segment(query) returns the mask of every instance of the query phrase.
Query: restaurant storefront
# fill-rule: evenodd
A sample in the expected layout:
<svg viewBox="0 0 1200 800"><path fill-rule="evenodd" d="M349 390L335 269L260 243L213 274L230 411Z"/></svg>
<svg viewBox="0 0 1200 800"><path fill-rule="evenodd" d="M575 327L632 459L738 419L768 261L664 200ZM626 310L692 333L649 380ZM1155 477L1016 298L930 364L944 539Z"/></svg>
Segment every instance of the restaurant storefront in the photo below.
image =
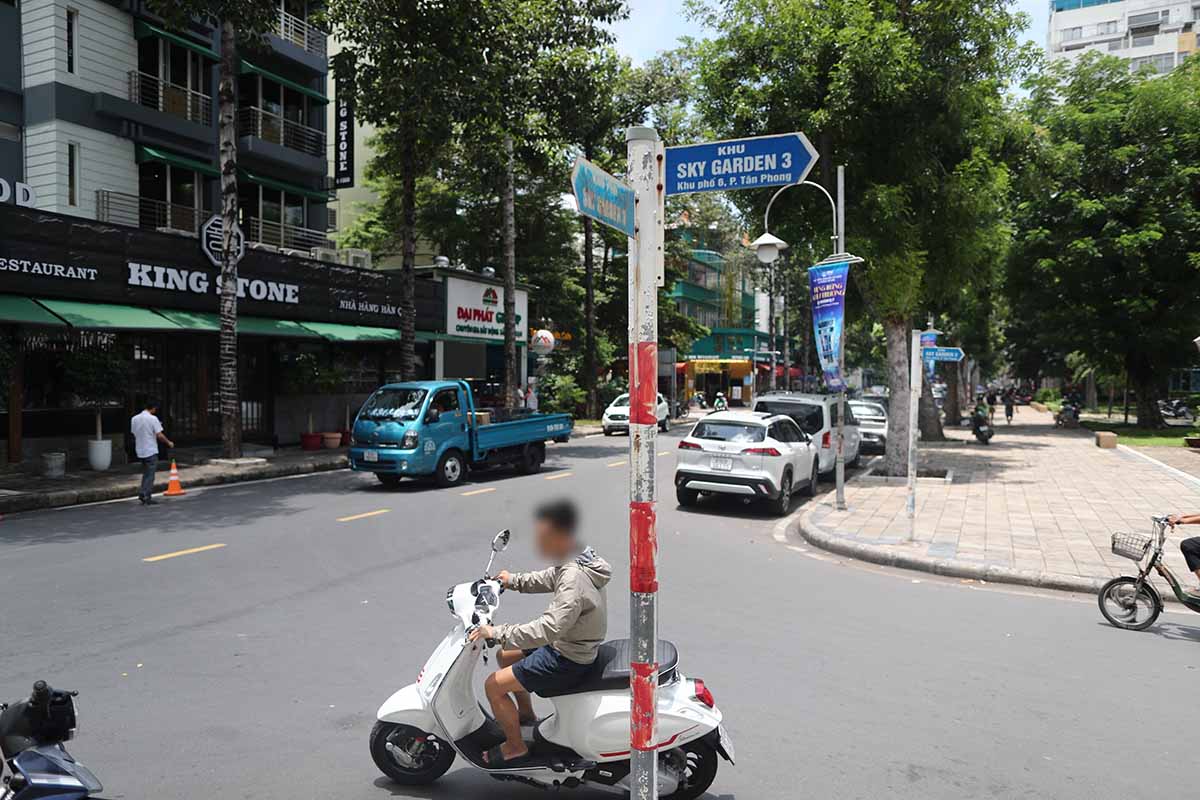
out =
<svg viewBox="0 0 1200 800"><path fill-rule="evenodd" d="M31 459L47 449L67 450L73 460L85 449L81 441L94 432L94 406L103 404L103 429L116 454L125 452L129 416L150 396L162 401L161 415L172 438L181 445L211 443L219 437L217 361L219 279L196 238L111 225L14 206L0 206L0 332L13 367L0 407L1 455L9 464ZM267 444L293 444L305 429L341 430L363 397L382 382L399 379L400 309L396 275L249 249L239 266L239 376L244 439ZM445 337L446 300L440 283L416 281L417 369L421 377L434 378L438 337ZM82 395L87 369L102 364L123 375L121 396L94 399Z"/></svg>

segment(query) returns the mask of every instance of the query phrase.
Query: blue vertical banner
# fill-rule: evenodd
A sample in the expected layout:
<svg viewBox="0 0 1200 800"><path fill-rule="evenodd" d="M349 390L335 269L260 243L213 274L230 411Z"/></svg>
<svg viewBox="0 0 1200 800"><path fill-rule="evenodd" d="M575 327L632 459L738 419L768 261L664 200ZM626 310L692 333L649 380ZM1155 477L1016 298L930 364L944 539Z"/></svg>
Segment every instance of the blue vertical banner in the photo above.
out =
<svg viewBox="0 0 1200 800"><path fill-rule="evenodd" d="M933 348L937 346L937 340L938 334L935 332L922 332L920 338L920 345L924 354L927 348ZM928 378L933 379L936 366L935 360L930 356L925 356L924 360Z"/></svg>
<svg viewBox="0 0 1200 800"><path fill-rule="evenodd" d="M844 305L850 262L842 261L813 266L808 270L815 343L827 387L832 391L843 391L847 388L840 369L840 357L843 344L844 322Z"/></svg>

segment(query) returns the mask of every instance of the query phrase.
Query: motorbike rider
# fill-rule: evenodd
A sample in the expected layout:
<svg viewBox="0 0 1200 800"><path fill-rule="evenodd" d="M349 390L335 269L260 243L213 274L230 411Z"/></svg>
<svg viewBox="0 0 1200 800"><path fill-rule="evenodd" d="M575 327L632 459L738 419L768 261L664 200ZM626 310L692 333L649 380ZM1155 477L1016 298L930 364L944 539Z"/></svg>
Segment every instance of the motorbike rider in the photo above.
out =
<svg viewBox="0 0 1200 800"><path fill-rule="evenodd" d="M724 411L728 409L728 403L723 392L717 392L714 404L714 411Z"/></svg>
<svg viewBox="0 0 1200 800"><path fill-rule="evenodd" d="M977 396L977 401L972 413L972 432L978 430L979 426L988 420L989 416L989 407L983 394Z"/></svg>
<svg viewBox="0 0 1200 800"><path fill-rule="evenodd" d="M530 755L521 733L521 723L536 723L530 694L562 693L578 684L589 672L607 632L606 586L611 577L611 566L590 547L583 547L576 537L578 513L571 501L559 500L544 504L535 511L535 542L540 555L553 565L537 572L511 573L503 569L496 578L505 588L524 593L553 593L553 599L544 614L528 623L476 627L468 634L471 641L494 639L502 646L497 661L500 668L485 680L485 691L496 719L507 739L484 756L489 767L516 766Z"/></svg>
<svg viewBox="0 0 1200 800"><path fill-rule="evenodd" d="M1200 536L1185 538L1180 544L1180 548L1188 568L1200 579ZM1184 515L1176 514L1168 517L1168 523L1173 527L1179 525L1200 524L1200 514L1192 514ZM1188 594L1200 600L1200 587L1187 591Z"/></svg>

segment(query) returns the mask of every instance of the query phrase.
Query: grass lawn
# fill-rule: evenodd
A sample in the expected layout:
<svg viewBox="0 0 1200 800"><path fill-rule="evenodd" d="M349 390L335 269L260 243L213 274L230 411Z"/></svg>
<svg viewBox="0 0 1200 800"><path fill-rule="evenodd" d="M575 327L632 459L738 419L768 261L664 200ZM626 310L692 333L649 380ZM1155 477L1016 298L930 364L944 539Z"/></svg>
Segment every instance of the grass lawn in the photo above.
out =
<svg viewBox="0 0 1200 800"><path fill-rule="evenodd" d="M1080 423L1082 427L1095 431L1111 431L1118 435L1120 443L1136 446L1184 446L1184 436L1200 436L1200 428L1194 427L1149 428L1084 419Z"/></svg>

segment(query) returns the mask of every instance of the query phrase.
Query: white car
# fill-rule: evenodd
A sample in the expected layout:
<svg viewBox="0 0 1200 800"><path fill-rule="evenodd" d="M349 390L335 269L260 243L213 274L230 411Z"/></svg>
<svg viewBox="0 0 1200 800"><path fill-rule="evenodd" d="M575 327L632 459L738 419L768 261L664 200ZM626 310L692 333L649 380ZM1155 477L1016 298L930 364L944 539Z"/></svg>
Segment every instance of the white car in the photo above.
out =
<svg viewBox="0 0 1200 800"><path fill-rule="evenodd" d="M784 414L792 418L806 434L810 436L818 449L820 474L826 475L834 471L836 464L836 438L838 399L836 395L826 395L771 392L756 400L754 411L775 414ZM861 436L857 421L849 405L847 405L844 433L844 457L847 464L857 466L860 460Z"/></svg>
<svg viewBox="0 0 1200 800"><path fill-rule="evenodd" d="M675 483L678 502L682 506L690 506L696 503L700 494L726 494L769 502L777 515L788 514L792 492L802 487L808 496L814 495L818 477L817 451L812 441L789 416L738 410L712 413L700 420L678 446Z"/></svg>
<svg viewBox="0 0 1200 800"><path fill-rule="evenodd" d="M863 400L851 400L848 404L858 423L861 439L861 447L867 447L876 448L881 452L886 449L888 426L888 418L886 409L879 403Z"/></svg>
<svg viewBox="0 0 1200 800"><path fill-rule="evenodd" d="M616 397L605 410L602 416L602 426L604 435L609 436L617 432L629 432L629 393ZM657 396L657 417L659 429L664 432L669 431L669 404L660 392Z"/></svg>

